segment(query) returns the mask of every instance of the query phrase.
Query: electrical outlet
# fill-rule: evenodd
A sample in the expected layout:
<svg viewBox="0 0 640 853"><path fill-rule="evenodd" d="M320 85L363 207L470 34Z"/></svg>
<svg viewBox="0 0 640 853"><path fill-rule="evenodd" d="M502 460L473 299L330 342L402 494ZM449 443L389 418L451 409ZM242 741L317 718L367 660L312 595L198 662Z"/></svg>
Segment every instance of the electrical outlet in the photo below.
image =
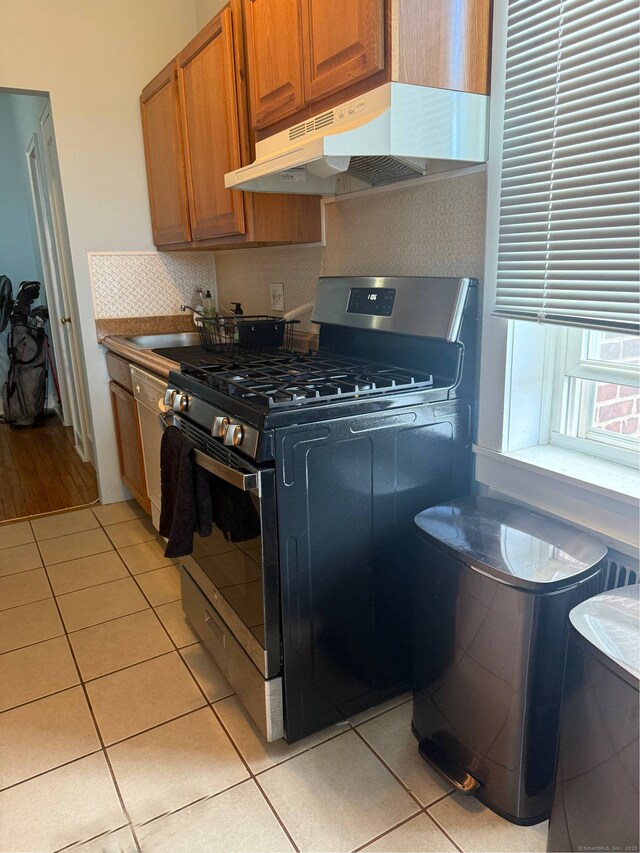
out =
<svg viewBox="0 0 640 853"><path fill-rule="evenodd" d="M270 298L271 310L280 312L284 312L284 284L281 282L270 282Z"/></svg>

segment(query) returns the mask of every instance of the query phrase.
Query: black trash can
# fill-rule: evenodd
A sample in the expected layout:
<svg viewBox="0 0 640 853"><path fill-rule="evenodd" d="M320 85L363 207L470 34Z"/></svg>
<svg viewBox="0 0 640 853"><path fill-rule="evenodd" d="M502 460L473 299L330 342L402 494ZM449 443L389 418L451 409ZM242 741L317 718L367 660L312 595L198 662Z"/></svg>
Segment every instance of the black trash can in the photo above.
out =
<svg viewBox="0 0 640 853"><path fill-rule="evenodd" d="M413 727L422 756L458 789L471 793L502 817L523 826L538 823L550 815L569 610L603 589L606 548L594 538L566 525L510 503L480 496L462 499L428 509L414 518L419 536L416 597Z"/></svg>
<svg viewBox="0 0 640 853"><path fill-rule="evenodd" d="M577 606L570 614L569 641L564 683L556 780L548 839L548 851L639 850L639 689L640 667L640 585L634 585L607 592Z"/></svg>

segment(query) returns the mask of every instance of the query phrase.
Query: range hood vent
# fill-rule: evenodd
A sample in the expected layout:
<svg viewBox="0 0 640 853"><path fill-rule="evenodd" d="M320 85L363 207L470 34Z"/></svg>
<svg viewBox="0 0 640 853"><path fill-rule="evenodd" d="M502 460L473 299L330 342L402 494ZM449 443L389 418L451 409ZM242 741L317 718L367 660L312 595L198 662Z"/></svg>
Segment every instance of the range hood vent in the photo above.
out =
<svg viewBox="0 0 640 853"><path fill-rule="evenodd" d="M415 160L403 159L386 156L352 156L346 173L372 187L380 186L405 180L416 178L426 174L427 166L427 159Z"/></svg>
<svg viewBox="0 0 640 853"><path fill-rule="evenodd" d="M225 187L258 192L317 194L332 195L395 183L429 174L485 162L487 157L487 124L489 99L483 95L397 83L389 83L258 142L255 162L225 176Z"/></svg>

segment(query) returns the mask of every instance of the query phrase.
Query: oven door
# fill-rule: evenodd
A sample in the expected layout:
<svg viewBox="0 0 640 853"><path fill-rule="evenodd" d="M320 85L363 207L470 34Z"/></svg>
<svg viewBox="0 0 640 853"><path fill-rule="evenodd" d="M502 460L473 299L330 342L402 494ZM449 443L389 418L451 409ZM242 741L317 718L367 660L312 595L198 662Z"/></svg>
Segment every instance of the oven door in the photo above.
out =
<svg viewBox="0 0 640 853"><path fill-rule="evenodd" d="M171 422L196 443L196 463L237 489L239 500L251 500L259 519L259 536L246 541L229 542L215 526L211 536L204 538L195 535L193 555L181 558L183 573L183 607L187 617L253 716L252 707L261 706L259 699L251 694L264 691L269 739L282 736L280 601L275 481L275 470L268 467L258 468L236 451L226 447L184 417L172 414L163 418L164 423ZM256 721L264 731L262 709ZM189 580L197 587L195 591L189 586Z"/></svg>

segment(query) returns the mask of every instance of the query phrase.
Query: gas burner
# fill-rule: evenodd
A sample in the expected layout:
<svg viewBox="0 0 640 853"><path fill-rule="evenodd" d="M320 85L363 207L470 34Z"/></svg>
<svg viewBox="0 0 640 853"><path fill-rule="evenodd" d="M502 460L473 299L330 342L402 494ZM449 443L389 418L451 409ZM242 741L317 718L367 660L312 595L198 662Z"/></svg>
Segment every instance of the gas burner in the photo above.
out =
<svg viewBox="0 0 640 853"><path fill-rule="evenodd" d="M292 406L354 399L376 395L425 389L433 386L432 374L412 372L405 369L347 357L314 352L303 353L280 351L269 355L249 356L230 362L220 361L207 366L183 368L183 373L211 388L252 405L273 409Z"/></svg>

